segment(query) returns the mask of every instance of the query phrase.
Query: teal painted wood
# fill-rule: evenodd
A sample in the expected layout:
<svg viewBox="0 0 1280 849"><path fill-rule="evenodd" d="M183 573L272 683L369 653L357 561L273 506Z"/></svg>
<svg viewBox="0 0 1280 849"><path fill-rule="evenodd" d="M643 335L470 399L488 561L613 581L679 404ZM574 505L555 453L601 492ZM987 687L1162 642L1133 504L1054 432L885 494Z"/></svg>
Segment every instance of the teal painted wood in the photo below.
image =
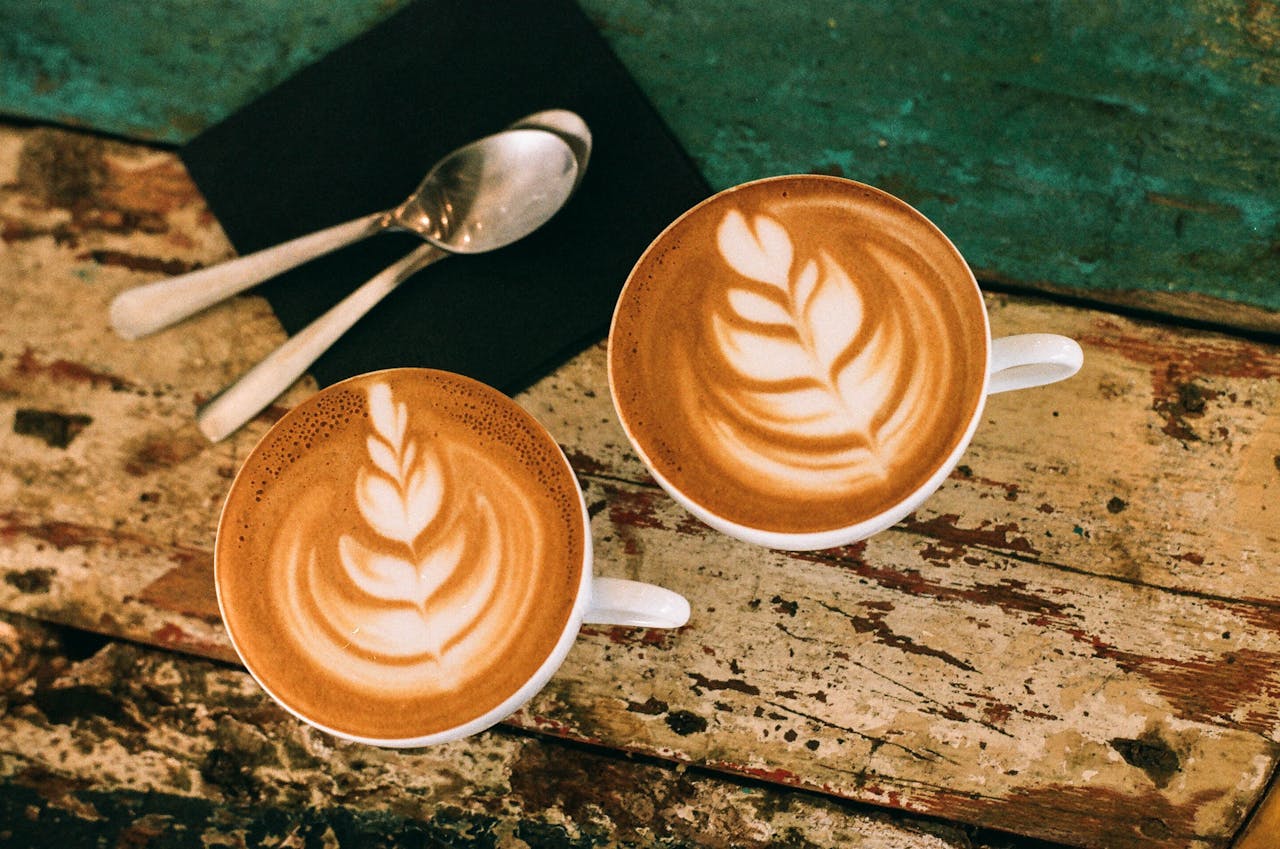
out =
<svg viewBox="0 0 1280 849"><path fill-rule="evenodd" d="M0 112L37 120L74 124L134 138L173 143L182 142L366 29L408 0L153 0L149 2L79 2L75 0L0 0Z"/></svg>
<svg viewBox="0 0 1280 849"><path fill-rule="evenodd" d="M1175 2L1068 0L957 0L770 3L759 0L579 0L716 189L769 174L798 171L837 173L884 187L919 207L953 238L984 281L1067 292L1280 331L1280 5L1274 0L1182 0ZM103 4L99 11L68 0L0 0L0 111L166 141L181 141L407 1L166 0L145 4Z"/></svg>
<svg viewBox="0 0 1280 849"><path fill-rule="evenodd" d="M902 196L938 222L986 279L1176 306L1164 293L1206 295L1277 311L1280 304L1280 5L1264 1L1183 0L1173 3L1022 0L812 2L780 4L725 0L584 0L584 5L716 187L785 171L827 171L873 183Z"/></svg>

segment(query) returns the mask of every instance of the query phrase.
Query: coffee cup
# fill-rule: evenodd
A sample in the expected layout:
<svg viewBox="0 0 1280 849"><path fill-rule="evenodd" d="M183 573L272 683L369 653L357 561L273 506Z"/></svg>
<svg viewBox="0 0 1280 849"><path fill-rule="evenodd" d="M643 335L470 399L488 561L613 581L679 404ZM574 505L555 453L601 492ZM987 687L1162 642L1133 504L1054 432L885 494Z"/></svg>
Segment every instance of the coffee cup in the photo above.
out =
<svg viewBox="0 0 1280 849"><path fill-rule="evenodd" d="M657 483L696 518L737 539L777 549L810 550L848 544L890 527L913 511L941 485L969 445L989 394L1060 381L1078 372L1084 358L1077 342L1047 332L991 339L988 315L976 279L958 250L934 224L902 200L870 186L833 176L789 175L754 181L720 192L690 209L659 234L635 264L618 299L608 339L608 376L615 409L631 444Z"/></svg>
<svg viewBox="0 0 1280 849"><path fill-rule="evenodd" d="M531 415L504 394L469 378L437 370L404 368L359 375L324 389L290 411L267 432L242 465L224 502L215 545L215 581L221 615L234 648L253 677L282 706L309 724L341 738L388 747L421 746L461 738L491 726L523 705L554 676L584 622L674 629L687 621L690 606L681 595L647 583L592 576L592 547L586 508L577 479L555 440Z"/></svg>

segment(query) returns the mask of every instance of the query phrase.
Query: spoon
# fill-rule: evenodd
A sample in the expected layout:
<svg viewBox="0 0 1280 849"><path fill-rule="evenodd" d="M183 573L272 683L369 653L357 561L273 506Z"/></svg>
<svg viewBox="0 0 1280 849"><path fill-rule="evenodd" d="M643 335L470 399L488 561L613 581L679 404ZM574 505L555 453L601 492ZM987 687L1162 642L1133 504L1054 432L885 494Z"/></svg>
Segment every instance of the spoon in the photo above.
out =
<svg viewBox="0 0 1280 849"><path fill-rule="evenodd" d="M592 149L592 135L586 123L577 113L563 109L550 109L537 112L524 117L510 125L509 129L539 129L554 133L562 138L572 150L577 164L578 171L575 180L575 188L580 184L586 172Z"/></svg>
<svg viewBox="0 0 1280 849"><path fill-rule="evenodd" d="M468 238L452 238L449 217L440 215L441 181L457 178L476 156L475 146L515 144L515 140L497 141L487 139L451 153L435 165L415 191L398 206L336 225L218 265L132 288L118 295L110 304L109 321L118 335L132 340L154 333L207 307L310 260L388 229L408 230L437 245L448 242L450 253L480 253ZM569 145L575 162L581 158L574 144L583 137L574 127L575 120L585 132L585 123L574 113L563 110L549 110L526 117L508 129L539 129L556 134L561 143ZM589 150L590 136L587 132L586 141ZM583 162L578 166L580 180Z"/></svg>
<svg viewBox="0 0 1280 849"><path fill-rule="evenodd" d="M400 207L404 228L420 233L427 242L379 273L291 338L201 408L196 417L198 428L213 443L231 434L287 389L312 363L373 306L415 272L453 253L471 254L494 250L528 235L552 217L568 199L579 178L578 156L560 134L548 130L522 127L507 130L459 149L436 165L412 198Z"/></svg>

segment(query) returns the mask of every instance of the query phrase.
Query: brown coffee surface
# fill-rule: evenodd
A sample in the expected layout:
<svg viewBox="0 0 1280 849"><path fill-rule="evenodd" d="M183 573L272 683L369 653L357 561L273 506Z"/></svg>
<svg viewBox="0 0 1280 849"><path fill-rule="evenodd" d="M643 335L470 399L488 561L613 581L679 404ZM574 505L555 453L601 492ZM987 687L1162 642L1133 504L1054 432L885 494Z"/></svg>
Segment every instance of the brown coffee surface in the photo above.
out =
<svg viewBox="0 0 1280 849"><path fill-rule="evenodd" d="M900 504L936 472L959 445L982 400L988 341L982 298L963 258L940 231L908 205L874 188L838 178L798 175L749 183L710 198L677 220L655 240L631 272L615 313L609 344L609 378L622 422L657 473L703 508L740 525L776 533L811 533L851 526Z"/></svg>
<svg viewBox="0 0 1280 849"><path fill-rule="evenodd" d="M461 376L427 369L398 369L354 378L320 392L287 414L249 455L228 496L217 535L215 572L225 624L244 662L268 691L294 711L321 726L356 737L401 740L440 732L481 716L513 694L547 660L569 620L584 566L585 525L576 479L554 440L520 407L491 388Z"/></svg>

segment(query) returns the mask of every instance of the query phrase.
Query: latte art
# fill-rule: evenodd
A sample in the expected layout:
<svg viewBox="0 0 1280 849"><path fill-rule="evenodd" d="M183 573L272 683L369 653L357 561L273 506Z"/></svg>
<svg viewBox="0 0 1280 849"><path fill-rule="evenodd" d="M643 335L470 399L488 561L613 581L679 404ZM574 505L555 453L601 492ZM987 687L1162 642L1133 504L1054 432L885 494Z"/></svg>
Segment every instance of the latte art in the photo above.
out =
<svg viewBox="0 0 1280 849"><path fill-rule="evenodd" d="M929 382L911 370L910 339L942 329L933 301L908 290L901 299L873 311L855 277L824 247L811 257L796 256L792 238L780 221L760 214L750 222L736 209L727 212L716 234L721 258L743 279L726 287L723 308L711 312L708 333L727 368L713 371L707 379L718 403L706 410L712 435L734 458L780 486L819 491L864 480L884 480L927 399L923 389ZM873 249L867 254L875 276L893 275L894 258Z"/></svg>
<svg viewBox="0 0 1280 849"><path fill-rule="evenodd" d="M619 302L610 336L610 379L618 412L637 448L664 483L718 517L749 528L781 533L809 533L850 526L891 508L924 483L958 446L981 398L986 357L985 313L968 268L950 243L922 216L888 195L846 180L803 176L762 181L722 193L690 211L660 236L636 265Z"/></svg>
<svg viewBox="0 0 1280 849"><path fill-rule="evenodd" d="M245 664L280 701L317 724L351 736L384 739L414 738L461 724L500 704L544 661L564 630L583 569L585 527L575 480L558 448L521 409L485 386L442 371L396 370L394 380L369 376L332 387L290 414L254 451L232 490L219 532L216 569L225 621Z"/></svg>
<svg viewBox="0 0 1280 849"><path fill-rule="evenodd" d="M504 562L541 561L546 544L536 517L530 514L518 484L500 464L466 446L416 442L407 431L408 409L392 400L389 387L379 382L368 389L368 410L372 432L366 440L367 458L355 477L353 497L360 521L341 533L330 530L331 516L303 500L282 516L284 528L271 559L281 567L271 572L272 591L288 601L284 611L290 631L305 650L352 685L384 692L423 687L404 668L419 665L441 690L456 686L459 671L481 660L511 621L520 620L533 597L526 587L512 587L515 577L502 571ZM339 569L322 568L333 561Z"/></svg>

